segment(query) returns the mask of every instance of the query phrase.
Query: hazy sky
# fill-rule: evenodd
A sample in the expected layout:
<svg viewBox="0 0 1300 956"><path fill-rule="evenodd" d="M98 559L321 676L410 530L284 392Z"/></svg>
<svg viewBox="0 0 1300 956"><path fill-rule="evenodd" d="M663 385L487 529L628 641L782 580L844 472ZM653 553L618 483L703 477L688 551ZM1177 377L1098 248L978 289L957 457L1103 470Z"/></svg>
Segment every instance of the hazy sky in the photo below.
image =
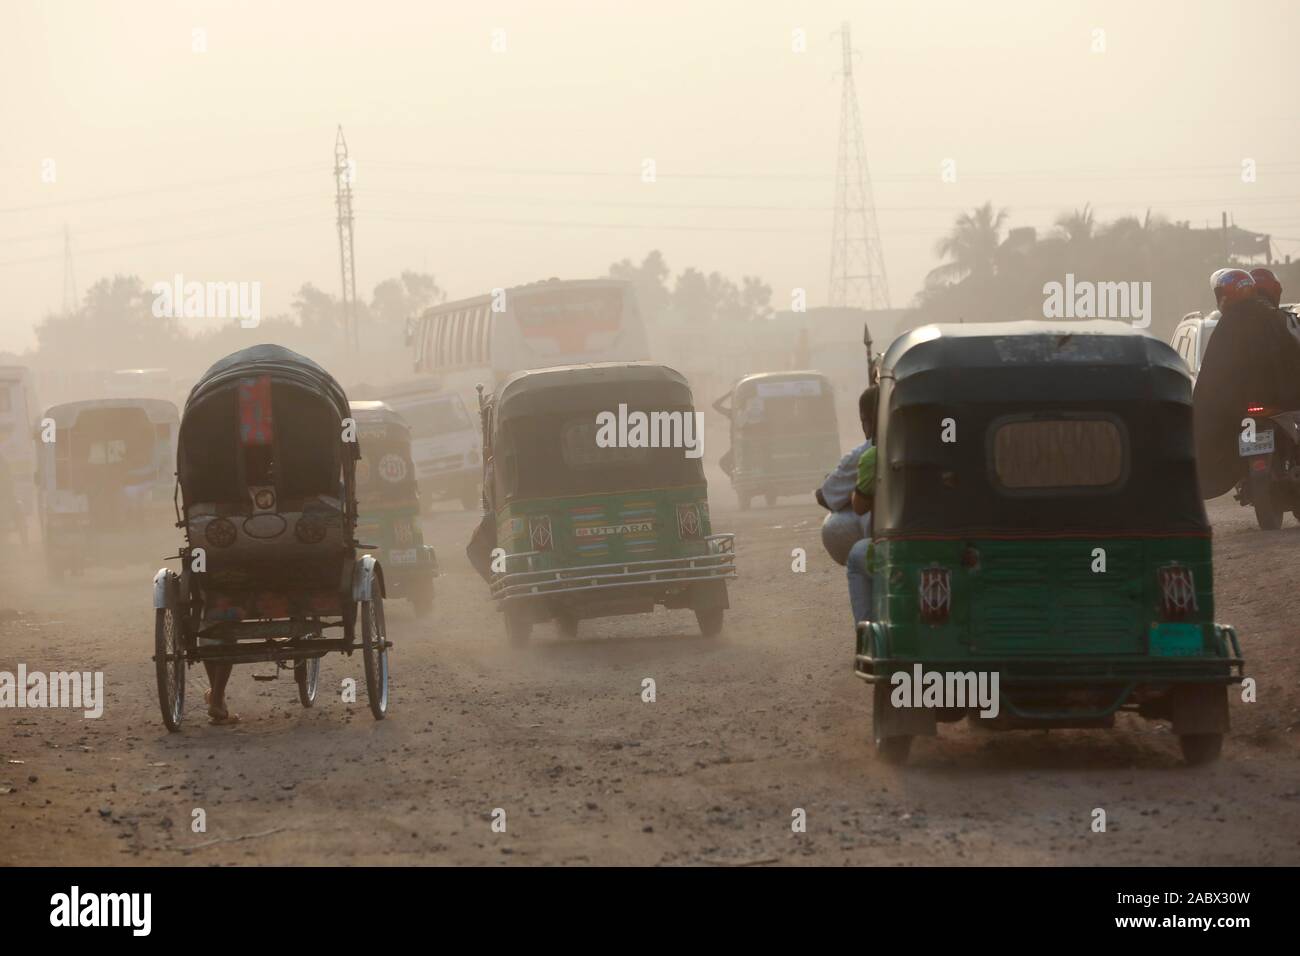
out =
<svg viewBox="0 0 1300 956"><path fill-rule="evenodd" d="M612 261L659 248L672 266L761 276L773 286L776 307L787 307L792 287L806 287L811 305L826 299L839 103L839 22L852 22L856 80L893 303L906 305L935 261L931 247L959 210L990 200L1011 210L1011 225L1049 226L1057 211L1092 201L1102 219L1154 209L1200 225L1227 209L1241 226L1275 234L1278 252L1300 255L1300 109L1292 47L1300 31L1300 3L1118 2L608 2L464 3L459 0L186 2L5 0L0 43L0 288L0 348L26 348L32 324L63 301L63 227L71 229L78 291L117 271L145 279L261 280L264 313L282 311L305 280L339 291L331 151L341 122L356 163L357 283L366 296L378 281L408 268L432 272L453 297L550 276L581 277L603 273ZM1257 161L1258 182L1242 183L1242 158ZM657 162L658 182L640 182L645 157ZM940 163L956 160L957 183L941 182ZM792 52L793 30L806 31L807 52ZM194 29L206 30L207 53L193 52ZM41 181L45 160L54 160L55 183ZM506 52L492 51L496 29L504 30ZM1092 52L1096 28L1104 31L1105 52Z"/></svg>

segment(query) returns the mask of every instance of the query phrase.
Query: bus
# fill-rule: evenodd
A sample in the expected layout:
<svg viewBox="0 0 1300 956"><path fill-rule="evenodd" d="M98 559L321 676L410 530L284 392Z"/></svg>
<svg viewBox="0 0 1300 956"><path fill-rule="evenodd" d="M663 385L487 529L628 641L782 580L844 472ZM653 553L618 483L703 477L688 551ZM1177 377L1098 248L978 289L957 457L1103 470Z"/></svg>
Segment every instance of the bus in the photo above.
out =
<svg viewBox="0 0 1300 956"><path fill-rule="evenodd" d="M469 408L477 410L476 386L480 384L489 392L515 372L562 365L615 361L649 360L647 337L631 283L618 279L560 280L555 278L430 307L413 323L410 338L417 374L437 378L441 389L461 394Z"/></svg>
<svg viewBox="0 0 1300 956"><path fill-rule="evenodd" d="M2 366L0 371L0 467L7 468L17 510L13 524L25 541L27 516L33 513L35 498L35 474L36 466L34 425L39 412L30 370L21 366ZM5 510L7 502L0 502L0 511ZM0 527L0 534L9 529L5 526Z"/></svg>

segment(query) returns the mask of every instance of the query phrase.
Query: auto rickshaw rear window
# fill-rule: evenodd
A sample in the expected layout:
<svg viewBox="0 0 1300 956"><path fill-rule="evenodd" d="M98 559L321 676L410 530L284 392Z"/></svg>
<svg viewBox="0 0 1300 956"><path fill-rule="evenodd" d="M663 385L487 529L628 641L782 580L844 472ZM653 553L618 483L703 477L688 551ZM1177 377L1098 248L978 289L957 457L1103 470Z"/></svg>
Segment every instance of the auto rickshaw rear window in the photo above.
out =
<svg viewBox="0 0 1300 956"><path fill-rule="evenodd" d="M993 424L992 450L994 475L1002 488L1009 491L1067 491L1071 489L1112 490L1122 485L1127 458L1126 435L1115 422L1105 418L1071 418L1007 421Z"/></svg>

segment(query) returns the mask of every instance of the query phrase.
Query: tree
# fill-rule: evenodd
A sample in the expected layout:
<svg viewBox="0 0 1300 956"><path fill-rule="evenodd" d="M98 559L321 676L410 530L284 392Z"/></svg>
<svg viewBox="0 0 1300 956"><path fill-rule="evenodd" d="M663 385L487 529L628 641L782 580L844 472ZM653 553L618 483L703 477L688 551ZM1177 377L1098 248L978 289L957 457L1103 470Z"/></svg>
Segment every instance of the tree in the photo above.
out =
<svg viewBox="0 0 1300 956"><path fill-rule="evenodd" d="M607 273L612 277L632 282L642 316L648 321L653 322L665 314L670 306L672 295L667 285L670 270L659 250L651 250L639 266L627 259L611 264Z"/></svg>
<svg viewBox="0 0 1300 956"><path fill-rule="evenodd" d="M1069 243L1081 243L1089 241L1093 236L1095 225L1095 216L1090 207L1090 203L1086 203L1082 210L1077 209L1069 213L1062 213L1056 217L1055 224Z"/></svg>
<svg viewBox="0 0 1300 956"><path fill-rule="evenodd" d="M1005 208L995 212L990 201L970 212L958 215L951 232L936 243L935 252L939 257L950 260L931 270L926 279L927 285L941 285L953 280L960 281L968 276L985 277L992 276L996 271L997 253L1001 238L1001 229L1009 214Z"/></svg>
<svg viewBox="0 0 1300 956"><path fill-rule="evenodd" d="M446 294L437 284L432 275L407 271L402 272L400 277L387 279L377 285L373 293L369 312L376 320L387 325L403 327L407 319L418 315L431 305L446 300Z"/></svg>

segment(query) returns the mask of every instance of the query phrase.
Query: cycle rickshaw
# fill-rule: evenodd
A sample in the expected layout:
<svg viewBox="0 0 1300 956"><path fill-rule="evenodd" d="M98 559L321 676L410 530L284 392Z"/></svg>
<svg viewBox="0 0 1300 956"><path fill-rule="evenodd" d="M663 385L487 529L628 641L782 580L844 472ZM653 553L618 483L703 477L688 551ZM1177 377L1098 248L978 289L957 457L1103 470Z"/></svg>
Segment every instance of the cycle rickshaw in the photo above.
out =
<svg viewBox="0 0 1300 956"><path fill-rule="evenodd" d="M332 651L361 651L370 709L381 720L389 709L388 650L383 605L383 569L373 555L358 553L355 466L361 454L346 395L334 379L314 361L277 345L257 345L232 354L214 364L195 385L186 402L180 428L177 461L177 526L185 529L186 545L180 549L180 572L163 567L154 577L156 677L163 720L170 731L178 730L183 717L186 667L195 663L270 663L293 671L302 705L310 708L316 698L321 656Z"/></svg>

